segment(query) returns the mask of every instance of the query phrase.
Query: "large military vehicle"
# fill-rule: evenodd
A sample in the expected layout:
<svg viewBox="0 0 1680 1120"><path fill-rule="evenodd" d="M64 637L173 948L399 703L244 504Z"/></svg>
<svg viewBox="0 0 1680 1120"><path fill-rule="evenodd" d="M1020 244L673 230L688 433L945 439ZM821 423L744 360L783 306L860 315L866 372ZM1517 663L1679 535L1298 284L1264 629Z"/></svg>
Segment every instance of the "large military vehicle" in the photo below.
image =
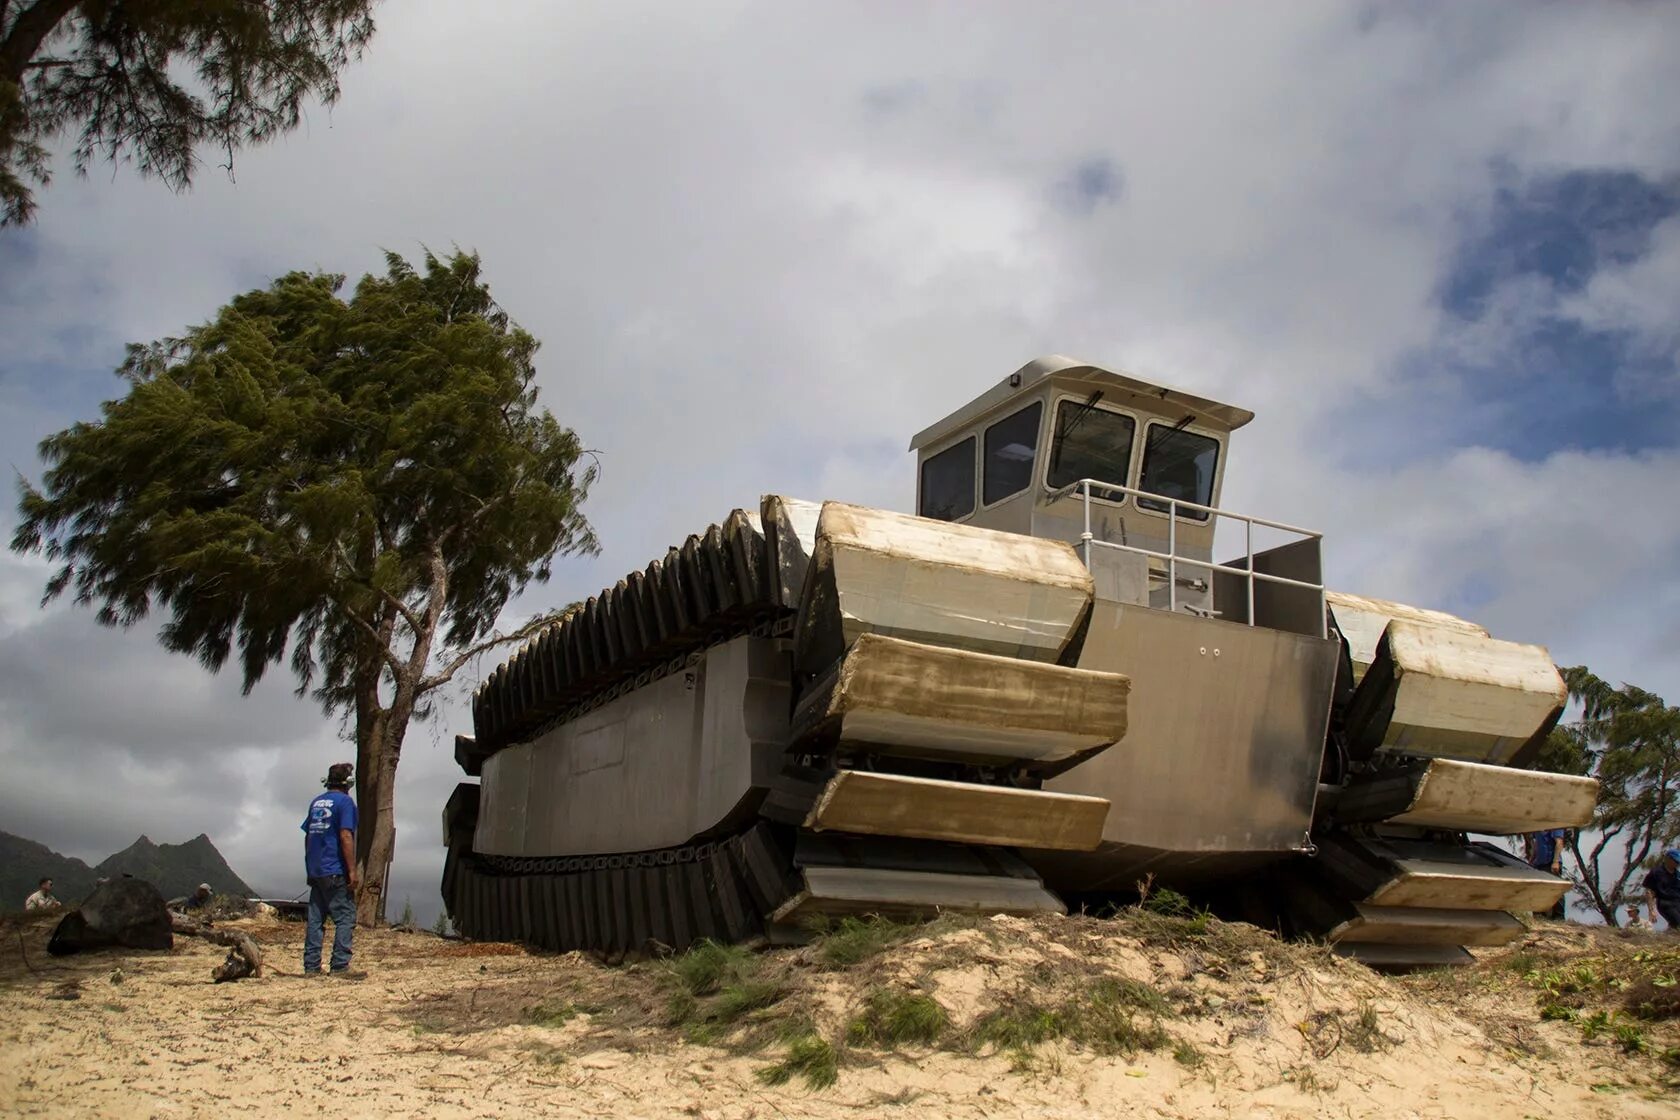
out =
<svg viewBox="0 0 1680 1120"><path fill-rule="evenodd" d="M833 915L926 913L946 907L1026 914L1135 891L1140 881L1173 886L1383 966L1449 964L1522 931L1513 913L1550 909L1568 886L1470 834L1507 835L1586 823L1597 792L1593 781L1523 770L1561 713L1567 691L1545 649L1500 640L1452 615L1325 590L1319 533L1218 507L1230 441L1251 412L1062 357L1036 360L915 437L918 516L775 496L731 514L567 614L496 670L473 697L474 736L457 738L456 757L468 776L445 808L447 910L466 936L622 953L715 940L787 939Z"/></svg>

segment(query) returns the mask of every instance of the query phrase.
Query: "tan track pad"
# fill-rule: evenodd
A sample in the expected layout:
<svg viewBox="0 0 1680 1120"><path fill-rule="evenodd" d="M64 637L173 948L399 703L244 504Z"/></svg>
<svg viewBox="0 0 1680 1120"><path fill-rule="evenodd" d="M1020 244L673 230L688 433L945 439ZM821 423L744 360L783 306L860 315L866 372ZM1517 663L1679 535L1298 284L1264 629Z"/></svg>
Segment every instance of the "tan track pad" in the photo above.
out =
<svg viewBox="0 0 1680 1120"><path fill-rule="evenodd" d="M1065 913L1064 905L1036 879L858 867L821 866L804 869L804 887L773 913L772 922L795 925L815 918L865 914L899 917L928 915L941 910L959 910L993 914Z"/></svg>
<svg viewBox="0 0 1680 1120"><path fill-rule="evenodd" d="M835 670L802 699L794 716L795 739L813 736L870 745L881 753L986 761L1053 762L1092 752L1124 736L1130 680L1122 675L1050 665L866 634L858 639Z"/></svg>
<svg viewBox="0 0 1680 1120"><path fill-rule="evenodd" d="M1409 907L1391 907L1356 903L1354 917L1326 933L1328 941L1411 945L1494 946L1507 944L1526 933L1523 924L1510 914L1502 911Z"/></svg>
<svg viewBox="0 0 1680 1120"><path fill-rule="evenodd" d="M804 823L811 829L1036 849L1089 851L1099 847L1109 802L1100 798L870 772L842 771L829 781Z"/></svg>

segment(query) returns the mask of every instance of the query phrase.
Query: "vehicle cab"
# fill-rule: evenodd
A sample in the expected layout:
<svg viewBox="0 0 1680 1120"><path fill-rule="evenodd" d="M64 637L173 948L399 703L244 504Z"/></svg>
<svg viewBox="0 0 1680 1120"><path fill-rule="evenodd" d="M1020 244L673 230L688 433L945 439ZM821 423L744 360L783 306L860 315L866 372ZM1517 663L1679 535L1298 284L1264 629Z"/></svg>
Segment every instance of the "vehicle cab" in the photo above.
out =
<svg viewBox="0 0 1680 1120"><path fill-rule="evenodd" d="M1217 510L1231 433L1253 420L1253 412L1054 354L1027 364L973 401L915 436L909 446L918 453L917 512L922 516L1080 544L1101 598L1322 634L1321 605L1302 588L1265 579L1268 572L1311 586L1321 582L1317 534ZM1211 562L1219 519L1234 518L1245 540L1244 555L1222 566ZM1253 596L1247 574L1254 525L1282 529L1299 539L1255 556Z"/></svg>

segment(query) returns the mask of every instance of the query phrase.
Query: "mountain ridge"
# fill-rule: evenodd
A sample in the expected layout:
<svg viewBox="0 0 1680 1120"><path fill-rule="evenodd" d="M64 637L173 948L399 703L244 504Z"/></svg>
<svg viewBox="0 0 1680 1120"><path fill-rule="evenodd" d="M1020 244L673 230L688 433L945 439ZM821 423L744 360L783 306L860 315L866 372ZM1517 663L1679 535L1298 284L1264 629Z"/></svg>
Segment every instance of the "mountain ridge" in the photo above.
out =
<svg viewBox="0 0 1680 1120"><path fill-rule="evenodd" d="M255 892L233 871L205 832L180 844L158 844L143 834L127 847L91 867L80 859L64 856L35 841L0 830L0 910L19 910L42 876L54 879L54 894L67 906L77 905L93 888L99 879L127 874L151 882L167 898L191 893L201 881L209 883L216 892L249 897Z"/></svg>

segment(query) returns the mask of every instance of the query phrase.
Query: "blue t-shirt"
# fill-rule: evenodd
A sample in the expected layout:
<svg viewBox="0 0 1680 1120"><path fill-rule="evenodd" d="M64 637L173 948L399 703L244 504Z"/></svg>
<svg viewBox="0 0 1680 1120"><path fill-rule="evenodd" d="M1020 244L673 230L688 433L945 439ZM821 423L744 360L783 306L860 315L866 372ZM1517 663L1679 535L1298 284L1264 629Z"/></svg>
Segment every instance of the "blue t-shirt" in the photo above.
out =
<svg viewBox="0 0 1680 1120"><path fill-rule="evenodd" d="M1548 871L1564 838L1566 832L1562 829L1553 829L1534 834L1534 844L1531 866Z"/></svg>
<svg viewBox="0 0 1680 1120"><path fill-rule="evenodd" d="M328 789L311 802L305 821L300 827L306 832L305 849L306 875L311 878L346 875L338 834L340 830L356 831L357 811L354 801L345 793Z"/></svg>

